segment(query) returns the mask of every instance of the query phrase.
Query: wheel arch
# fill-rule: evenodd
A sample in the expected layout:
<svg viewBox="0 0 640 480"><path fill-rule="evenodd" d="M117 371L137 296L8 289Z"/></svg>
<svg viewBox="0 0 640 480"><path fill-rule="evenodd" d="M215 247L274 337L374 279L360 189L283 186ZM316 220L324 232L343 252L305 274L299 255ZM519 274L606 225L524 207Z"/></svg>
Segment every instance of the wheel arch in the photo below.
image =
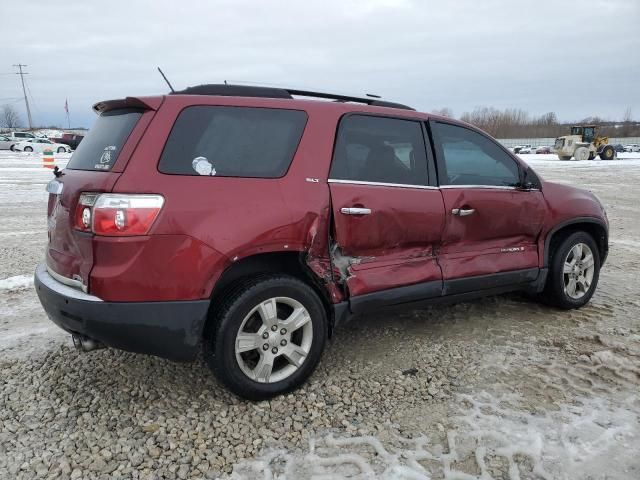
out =
<svg viewBox="0 0 640 480"><path fill-rule="evenodd" d="M543 267L548 267L551 257L557 246L564 238L573 233L579 231L584 231L592 236L598 247L601 261L601 265L603 265L608 254L608 229L606 225L602 220L592 217L580 217L560 223L550 230L545 239L544 246L544 256Z"/></svg>
<svg viewBox="0 0 640 480"><path fill-rule="evenodd" d="M222 273L216 282L211 294L211 299L209 313L207 321L206 331L217 305L221 304L221 299L232 290L236 288L245 281L260 275L277 274L287 274L308 284L318 295L324 305L329 323L329 336L332 335L334 320L334 306L331 301L328 291L323 282L305 263L306 252L290 251L284 252L280 251L249 255L229 265Z"/></svg>

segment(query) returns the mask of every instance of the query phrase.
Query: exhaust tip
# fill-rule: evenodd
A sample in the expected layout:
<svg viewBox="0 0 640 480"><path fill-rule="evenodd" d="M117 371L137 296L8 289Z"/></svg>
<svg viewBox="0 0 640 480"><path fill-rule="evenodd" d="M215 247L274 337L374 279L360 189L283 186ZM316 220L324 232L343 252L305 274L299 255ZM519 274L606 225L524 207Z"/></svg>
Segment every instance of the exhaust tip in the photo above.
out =
<svg viewBox="0 0 640 480"><path fill-rule="evenodd" d="M105 345L95 340L88 337L74 334L72 336L73 343L75 348L80 351L87 352L102 348L105 348Z"/></svg>

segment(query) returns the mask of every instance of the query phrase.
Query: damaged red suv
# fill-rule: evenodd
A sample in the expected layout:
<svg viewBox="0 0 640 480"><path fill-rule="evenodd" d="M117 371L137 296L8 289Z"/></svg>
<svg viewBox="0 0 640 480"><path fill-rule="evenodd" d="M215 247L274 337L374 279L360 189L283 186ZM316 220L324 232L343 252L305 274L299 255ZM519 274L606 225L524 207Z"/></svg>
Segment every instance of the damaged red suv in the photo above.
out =
<svg viewBox="0 0 640 480"><path fill-rule="evenodd" d="M520 290L538 294L541 299L563 309L582 307L593 296L608 249L608 223L602 203L588 191L542 180L523 162L482 131L456 120L420 113L402 105L379 100L292 90L228 85L202 85L164 96L127 98L96 103L97 121L63 170L49 184L47 260L36 268L35 285L41 302L51 320L73 335L77 345L86 350L106 346L184 361L193 359L201 348L212 371L232 392L250 399L267 398L299 386L316 368L325 344L338 324L351 316Z"/></svg>

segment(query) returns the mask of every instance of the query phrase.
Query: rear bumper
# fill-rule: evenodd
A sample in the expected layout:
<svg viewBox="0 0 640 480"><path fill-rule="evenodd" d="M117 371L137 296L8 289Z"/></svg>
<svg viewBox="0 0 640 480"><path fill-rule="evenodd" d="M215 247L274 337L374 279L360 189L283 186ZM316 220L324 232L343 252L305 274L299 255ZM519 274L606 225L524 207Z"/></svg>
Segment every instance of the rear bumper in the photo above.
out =
<svg viewBox="0 0 640 480"><path fill-rule="evenodd" d="M105 302L98 298L66 285L53 278L48 272L44 264L39 264L35 271L35 288L41 303L49 318L60 327L70 333L81 334L111 347L133 352L149 354L177 361L188 361L193 359L198 351L210 303L208 300L148 302Z"/></svg>

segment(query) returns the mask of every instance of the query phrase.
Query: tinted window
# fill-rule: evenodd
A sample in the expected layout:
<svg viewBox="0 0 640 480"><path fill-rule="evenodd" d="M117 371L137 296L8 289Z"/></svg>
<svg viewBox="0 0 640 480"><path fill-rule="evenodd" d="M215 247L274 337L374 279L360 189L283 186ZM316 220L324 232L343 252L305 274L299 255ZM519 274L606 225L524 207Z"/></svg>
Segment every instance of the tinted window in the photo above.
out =
<svg viewBox="0 0 640 480"><path fill-rule="evenodd" d="M131 132L142 115L141 110L121 109L105 112L100 115L69 161L68 168L79 170L100 170L107 171L111 169Z"/></svg>
<svg viewBox="0 0 640 480"><path fill-rule="evenodd" d="M413 121L361 115L348 115L341 121L336 142L330 177L335 179L416 185L427 185L427 161L421 123Z"/></svg>
<svg viewBox="0 0 640 480"><path fill-rule="evenodd" d="M444 165L440 165L439 178L441 185L479 185L502 186L515 186L519 181L519 170L516 162L493 141L483 135L466 128L443 123L435 123L433 127L436 145L443 160Z"/></svg>
<svg viewBox="0 0 640 480"><path fill-rule="evenodd" d="M164 173L187 175L213 175L220 176L274 178L283 176L288 169L296 150L306 123L306 113L301 111L260 108L195 106L187 108L181 112L175 123L160 159L159 170Z"/></svg>

